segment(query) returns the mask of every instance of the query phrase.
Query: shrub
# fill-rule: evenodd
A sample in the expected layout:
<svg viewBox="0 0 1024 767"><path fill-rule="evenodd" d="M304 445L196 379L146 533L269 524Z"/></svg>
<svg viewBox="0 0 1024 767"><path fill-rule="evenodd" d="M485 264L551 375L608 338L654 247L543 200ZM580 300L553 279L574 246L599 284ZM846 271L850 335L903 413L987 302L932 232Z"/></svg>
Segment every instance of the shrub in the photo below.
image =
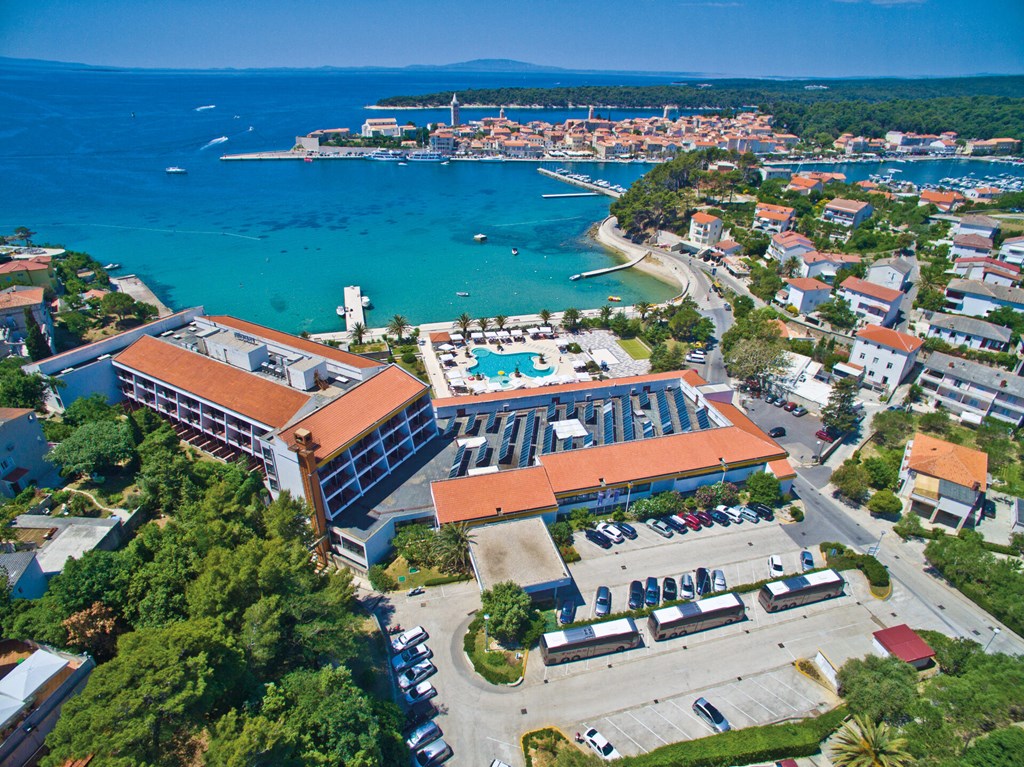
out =
<svg viewBox="0 0 1024 767"><path fill-rule="evenodd" d="M582 353L582 348L577 342L573 342L568 344L566 348L568 353L577 354Z"/></svg>
<svg viewBox="0 0 1024 767"><path fill-rule="evenodd" d="M547 527L552 539L557 546L562 547L570 546L573 542L573 529L569 522L563 520L552 523Z"/></svg>
<svg viewBox="0 0 1024 767"><path fill-rule="evenodd" d="M874 493L868 503L868 507L872 514L885 515L894 515L900 513L903 505L901 499L888 489L883 489Z"/></svg>
<svg viewBox="0 0 1024 767"><path fill-rule="evenodd" d="M368 573L368 577L371 587L375 590L384 593L397 589L397 582L385 569L382 565L378 564L369 568Z"/></svg>
<svg viewBox="0 0 1024 767"><path fill-rule="evenodd" d="M468 574L462 573L460 574L455 574L435 577L427 580L423 584L428 587L443 585L449 583L462 582L472 580L472 576Z"/></svg>
<svg viewBox="0 0 1024 767"><path fill-rule="evenodd" d="M791 506L789 509L789 514L792 519L796 522L802 522L805 517L803 510L795 506Z"/></svg>
<svg viewBox="0 0 1024 767"><path fill-rule="evenodd" d="M875 557L858 553L838 542L822 542L819 548L828 565L834 569L841 571L855 568L861 570L869 582L871 586L881 589L887 588L890 584L890 577L888 571Z"/></svg>
<svg viewBox="0 0 1024 767"><path fill-rule="evenodd" d="M560 546L559 551L565 563L573 563L581 561L581 557L577 550L571 545L567 546Z"/></svg>
<svg viewBox="0 0 1024 767"><path fill-rule="evenodd" d="M927 533L918 515L911 511L907 511L900 519L892 529L904 540L913 537L925 537Z"/></svg>
<svg viewBox="0 0 1024 767"><path fill-rule="evenodd" d="M582 530L590 527L592 523L589 510L585 508L573 509L569 516L569 523L574 530Z"/></svg>

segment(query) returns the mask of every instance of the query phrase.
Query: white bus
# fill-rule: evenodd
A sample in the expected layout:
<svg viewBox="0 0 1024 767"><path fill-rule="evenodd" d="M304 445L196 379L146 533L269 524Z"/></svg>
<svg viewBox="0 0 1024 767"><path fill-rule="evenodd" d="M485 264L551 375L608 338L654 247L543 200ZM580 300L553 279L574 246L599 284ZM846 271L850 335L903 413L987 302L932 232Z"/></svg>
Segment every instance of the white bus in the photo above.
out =
<svg viewBox="0 0 1024 767"><path fill-rule="evenodd" d="M659 641L701 631L736 622L745 618L745 607L739 596L734 593L729 593L693 602L689 602L656 610L651 613L648 620L648 627L652 637Z"/></svg>
<svg viewBox="0 0 1024 767"><path fill-rule="evenodd" d="M839 596L844 592L845 581L838 572L830 569L767 583L762 588L759 594L759 600L764 609L770 612L792 608Z"/></svg>
<svg viewBox="0 0 1024 767"><path fill-rule="evenodd" d="M641 641L641 637L633 619L627 617L564 630L545 633L541 638L540 647L542 658L545 665L551 665L588 658L607 653L620 651L637 647Z"/></svg>

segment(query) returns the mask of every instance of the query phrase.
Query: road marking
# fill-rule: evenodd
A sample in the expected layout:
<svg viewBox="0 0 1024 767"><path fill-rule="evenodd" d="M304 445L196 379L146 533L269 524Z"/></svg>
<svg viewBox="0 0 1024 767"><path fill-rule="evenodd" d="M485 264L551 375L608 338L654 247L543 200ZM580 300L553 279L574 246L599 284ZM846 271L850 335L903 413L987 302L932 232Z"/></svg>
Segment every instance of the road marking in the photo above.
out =
<svg viewBox="0 0 1024 767"><path fill-rule="evenodd" d="M772 709L750 694L737 683L730 686L759 706L764 709L772 716L776 716L776 712ZM759 721L745 712L745 711L734 703L733 703L734 707L743 714L755 722Z"/></svg>
<svg viewBox="0 0 1024 767"><path fill-rule="evenodd" d="M813 707L819 705L819 702L809 698L797 689L776 676L773 676L774 681L789 689L812 706Z"/></svg>
<svg viewBox="0 0 1024 767"><path fill-rule="evenodd" d="M493 742L501 745L511 749L515 749L515 745L505 742L489 736L487 736L486 739Z"/></svg>
<svg viewBox="0 0 1024 767"><path fill-rule="evenodd" d="M626 737L643 752L646 753L649 751L641 745L635 740L627 733L615 724L611 719L606 717L604 721L608 723Z"/></svg>
<svg viewBox="0 0 1024 767"><path fill-rule="evenodd" d="M650 732L656 738L664 744L668 743L662 738L653 730L645 724L639 719L630 711L623 712L624 713Z"/></svg>
<svg viewBox="0 0 1024 767"><path fill-rule="evenodd" d="M671 720L666 717L659 711L657 705L652 704L647 707L671 726L678 731L686 735L685 731L679 727ZM688 735L686 739L689 739Z"/></svg>

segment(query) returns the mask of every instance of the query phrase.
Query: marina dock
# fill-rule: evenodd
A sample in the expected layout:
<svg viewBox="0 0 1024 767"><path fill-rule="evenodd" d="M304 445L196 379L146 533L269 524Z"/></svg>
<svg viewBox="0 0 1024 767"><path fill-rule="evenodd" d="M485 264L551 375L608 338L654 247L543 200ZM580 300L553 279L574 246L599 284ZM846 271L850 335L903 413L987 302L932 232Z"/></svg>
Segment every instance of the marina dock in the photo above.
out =
<svg viewBox="0 0 1024 767"><path fill-rule="evenodd" d="M573 281L595 277L630 268L639 263L650 255L650 250L640 256L628 262L610 267L599 269L573 275L569 279Z"/></svg>
<svg viewBox="0 0 1024 767"><path fill-rule="evenodd" d="M362 295L360 286L346 286L344 289L344 300L346 329L351 330L355 323L359 323L366 327L365 315L362 300Z"/></svg>
<svg viewBox="0 0 1024 767"><path fill-rule="evenodd" d="M165 317L172 313L171 309L161 302L146 284L137 276L137 275L132 274L121 277L110 277L110 282L115 285L118 291L127 294L136 301L152 305L157 309L158 317Z"/></svg>
<svg viewBox="0 0 1024 767"><path fill-rule="evenodd" d="M596 183L588 182L568 177L544 168L538 168L537 171L541 174L568 184L586 189L597 194L602 194L616 199L620 197L621 193L615 190L597 185Z"/></svg>
<svg viewBox="0 0 1024 767"><path fill-rule="evenodd" d="M543 194L542 198L548 199L561 198L570 198L593 197L599 196L598 192L580 192L578 193Z"/></svg>

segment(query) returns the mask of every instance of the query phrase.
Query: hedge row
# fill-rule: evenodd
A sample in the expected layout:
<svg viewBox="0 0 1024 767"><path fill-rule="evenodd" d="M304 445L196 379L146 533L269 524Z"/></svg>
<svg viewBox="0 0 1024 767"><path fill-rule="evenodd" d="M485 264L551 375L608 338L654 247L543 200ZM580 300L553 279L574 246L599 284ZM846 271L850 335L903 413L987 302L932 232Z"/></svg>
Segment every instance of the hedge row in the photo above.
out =
<svg viewBox="0 0 1024 767"><path fill-rule="evenodd" d="M428 587L441 585L458 582L462 582L472 580L472 576L464 573L462 574L456 574L445 576L441 576L426 580L423 584Z"/></svg>
<svg viewBox="0 0 1024 767"><path fill-rule="evenodd" d="M912 533L906 535L899 530L898 525L893 529L904 540L914 537L936 540L948 534L943 530L937 528L916 530ZM984 540L979 544L986 550L995 553L1010 556L1020 556L1021 552L1013 546L991 542Z"/></svg>
<svg viewBox="0 0 1024 767"><path fill-rule="evenodd" d="M503 653L490 653L477 650L477 641L484 629L484 621L482 615L478 615L470 624L464 639L464 650L477 673L490 683L496 685L505 685L516 680L514 678L509 678L507 662ZM506 669L506 674L490 664L498 663Z"/></svg>
<svg viewBox="0 0 1024 767"><path fill-rule="evenodd" d="M888 570L873 556L864 554L859 554L839 542L822 542L819 547L828 564L832 568L840 571L854 569L861 570L871 585L877 588L887 588L890 584L890 578ZM831 554L834 549L835 554Z"/></svg>
<svg viewBox="0 0 1024 767"><path fill-rule="evenodd" d="M844 706L822 715L799 722L760 726L731 731L695 740L670 744L643 755L622 760L622 764L631 767L724 767L808 756L818 753L821 743L840 727L847 714Z"/></svg>

